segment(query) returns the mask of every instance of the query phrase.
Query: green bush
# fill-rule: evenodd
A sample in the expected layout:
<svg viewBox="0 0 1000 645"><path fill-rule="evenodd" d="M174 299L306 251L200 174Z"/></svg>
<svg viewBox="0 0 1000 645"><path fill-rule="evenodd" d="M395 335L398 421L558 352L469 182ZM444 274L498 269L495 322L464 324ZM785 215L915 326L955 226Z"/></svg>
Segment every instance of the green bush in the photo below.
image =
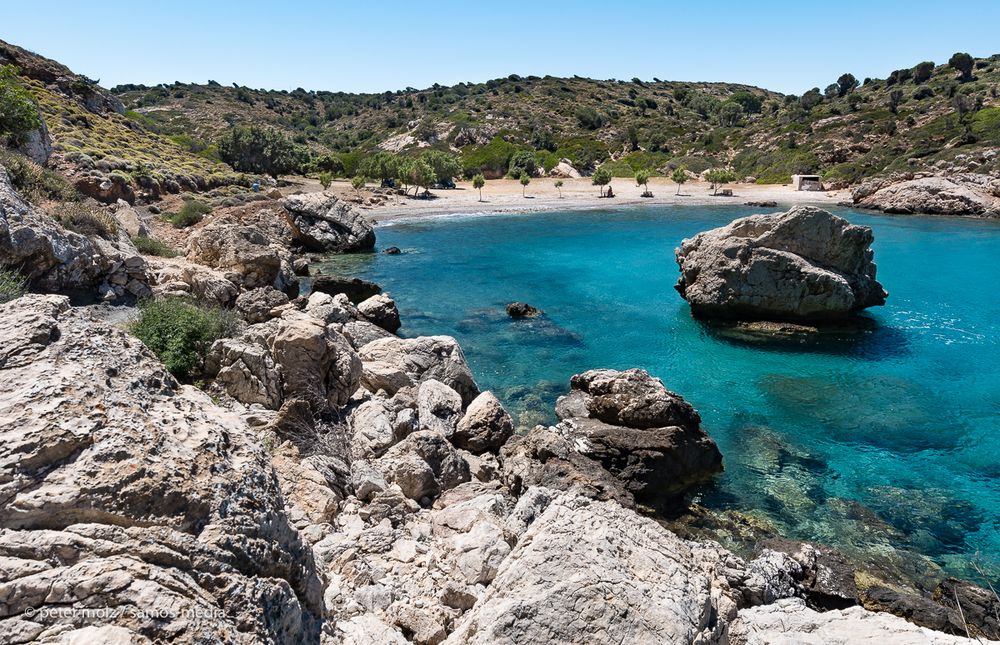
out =
<svg viewBox="0 0 1000 645"><path fill-rule="evenodd" d="M27 282L26 278L17 272L7 269L0 269L0 304L13 300L21 296L26 292L27 286Z"/></svg>
<svg viewBox="0 0 1000 645"><path fill-rule="evenodd" d="M139 318L131 325L131 331L160 359L171 374L181 381L188 381L200 375L204 366L204 358L212 344L218 339L231 336L237 329L236 317L230 312L216 308L202 307L174 297L146 302L141 305Z"/></svg>
<svg viewBox="0 0 1000 645"><path fill-rule="evenodd" d="M462 149L462 164L464 172L467 177L477 173L500 177L507 173L508 165L511 158L518 150L517 146L505 141L499 135L485 145L469 145Z"/></svg>
<svg viewBox="0 0 1000 645"><path fill-rule="evenodd" d="M56 172L43 168L26 156L0 148L0 164L6 168L10 176L13 186L25 197L33 201L48 199L59 201L77 201L81 199L81 195L66 177Z"/></svg>
<svg viewBox="0 0 1000 645"><path fill-rule="evenodd" d="M509 163L508 174L512 178L519 178L523 175L532 176L537 172L537 161L534 153L526 150L515 153L511 158Z"/></svg>
<svg viewBox="0 0 1000 645"><path fill-rule="evenodd" d="M191 200L186 202L178 212L174 213L165 213L162 218L169 222L176 228L186 228L194 225L200 222L204 216L212 211L212 207L204 202L195 200Z"/></svg>
<svg viewBox="0 0 1000 645"><path fill-rule="evenodd" d="M222 159L236 170L242 172L267 174L275 178L282 174L297 172L309 161L308 149L297 145L277 130L258 126L239 126L231 129L222 136L218 143L218 152Z"/></svg>
<svg viewBox="0 0 1000 645"><path fill-rule="evenodd" d="M18 143L22 134L40 127L40 120L37 108L28 91L20 83L14 66L10 65L0 66L0 136L10 136Z"/></svg>
<svg viewBox="0 0 1000 645"><path fill-rule="evenodd" d="M161 241L157 239L149 237L136 237L131 240L141 254L162 257L174 257L178 255L176 251Z"/></svg>
<svg viewBox="0 0 1000 645"><path fill-rule="evenodd" d="M112 241L118 236L119 224L113 215L102 209L78 202L70 202L61 204L51 210L55 217L64 228L86 236L95 236Z"/></svg>

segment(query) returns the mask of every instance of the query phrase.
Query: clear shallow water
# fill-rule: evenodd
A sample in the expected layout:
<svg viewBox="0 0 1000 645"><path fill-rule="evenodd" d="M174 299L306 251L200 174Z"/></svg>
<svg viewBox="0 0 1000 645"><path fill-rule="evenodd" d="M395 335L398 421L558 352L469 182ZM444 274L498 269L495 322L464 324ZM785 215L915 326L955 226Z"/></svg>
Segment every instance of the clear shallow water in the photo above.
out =
<svg viewBox="0 0 1000 645"><path fill-rule="evenodd" d="M551 420L553 400L567 389L570 375L595 367L643 367L694 403L725 458L726 473L701 491L702 502L713 508L746 511L767 519L787 537L820 541L851 550L893 552L894 548L922 554L949 573L976 579L968 563L976 561L996 580L1000 570L1000 223L944 218L875 216L840 208L837 213L874 229L879 279L891 293L887 306L871 311L876 327L862 335L809 344L762 345L728 340L695 321L673 287L678 272L672 252L683 238L758 210L747 207L693 207L446 218L398 223L378 229L379 247L399 246L405 254L332 258L329 270L374 279L398 301L403 320L402 335L449 334L459 339L482 389L492 389L527 426ZM529 302L547 312L542 320L510 321L502 308L513 299Z"/></svg>

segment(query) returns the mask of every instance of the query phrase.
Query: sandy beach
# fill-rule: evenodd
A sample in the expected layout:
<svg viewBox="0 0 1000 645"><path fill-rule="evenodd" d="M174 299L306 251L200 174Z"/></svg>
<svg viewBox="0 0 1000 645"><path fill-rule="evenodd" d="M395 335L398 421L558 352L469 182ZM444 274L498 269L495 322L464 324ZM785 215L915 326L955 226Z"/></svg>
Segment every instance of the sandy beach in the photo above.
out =
<svg viewBox="0 0 1000 645"><path fill-rule="evenodd" d="M813 204L829 207L849 198L849 191L799 192L786 185L729 184L724 187L733 191L733 196L713 196L709 183L690 181L683 185L678 196L677 186L666 177L650 179L649 188L655 197L641 198L644 188L625 178L617 178L611 182L615 198L599 198L599 187L592 185L590 178L564 179L561 192L555 187L553 178L534 178L523 192L519 181L506 179L488 181L482 191L482 202L477 190L467 181L459 182L455 189L432 190L433 198L392 196L387 203L376 206L362 205L363 210L376 222L413 217L474 213L510 213L558 210L604 209L656 205L713 205L742 204L748 201L773 201L783 207L796 204ZM317 181L309 179L301 179L285 187L283 192L309 192L322 190ZM335 181L328 190L351 201L358 201L359 195L346 181ZM360 193L367 199L373 186Z"/></svg>

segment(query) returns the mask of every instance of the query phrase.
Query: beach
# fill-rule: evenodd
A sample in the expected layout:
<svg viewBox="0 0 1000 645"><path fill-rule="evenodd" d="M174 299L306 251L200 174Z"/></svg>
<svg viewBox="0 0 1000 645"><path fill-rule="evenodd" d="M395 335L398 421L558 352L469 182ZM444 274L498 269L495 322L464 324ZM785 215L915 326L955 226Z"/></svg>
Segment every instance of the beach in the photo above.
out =
<svg viewBox="0 0 1000 645"><path fill-rule="evenodd" d="M523 192L519 181L510 179L488 180L482 191L482 197L469 181L457 182L455 189L434 189L431 198L404 197L394 194L382 205L359 204L367 216L377 222L413 217L475 213L517 213L542 211L604 209L638 206L668 205L685 206L726 205L741 205L747 202L774 202L783 207L799 204L811 204L828 207L850 198L850 191L796 191L789 185L728 184L722 188L732 190L732 196L714 195L708 182L692 181L683 184L679 195L677 185L665 177L651 178L648 185L653 198L640 197L646 187L636 185L633 179L615 178L611 183L615 198L599 198L599 187L592 185L590 177L563 180L561 191L555 187L556 178L533 178ZM335 181L328 191L356 203L370 199L374 185L370 183L363 192L354 190L347 181ZM323 188L313 179L297 178L282 190L286 193L319 191Z"/></svg>

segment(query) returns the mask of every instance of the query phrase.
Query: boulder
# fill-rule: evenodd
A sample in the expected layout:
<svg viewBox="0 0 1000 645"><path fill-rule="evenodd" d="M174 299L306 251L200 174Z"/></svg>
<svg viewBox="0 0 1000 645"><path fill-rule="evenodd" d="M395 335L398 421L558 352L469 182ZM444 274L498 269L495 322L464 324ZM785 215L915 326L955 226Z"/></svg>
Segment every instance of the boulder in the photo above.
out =
<svg viewBox="0 0 1000 645"><path fill-rule="evenodd" d="M373 250L375 243L375 234L372 226L362 214L346 202L333 195L325 193L308 193L285 198L284 204L288 220L294 230L294 234L298 242L310 250L320 252L348 252Z"/></svg>
<svg viewBox="0 0 1000 645"><path fill-rule="evenodd" d="M491 452L496 453L513 434L514 428L511 417L492 392L483 392L471 402L451 437L452 444L476 454Z"/></svg>
<svg viewBox="0 0 1000 645"><path fill-rule="evenodd" d="M253 324L264 322L280 315L280 308L289 304L288 296L284 293L270 287L259 287L240 294L236 300L235 306L237 310L248 323Z"/></svg>
<svg viewBox="0 0 1000 645"><path fill-rule="evenodd" d="M130 238L141 237L148 237L150 232L133 206L123 200L119 200L116 204L113 214L118 223Z"/></svg>
<svg viewBox="0 0 1000 645"><path fill-rule="evenodd" d="M204 303L216 305L225 308L233 307L240 289L219 271L177 258L151 258L149 262L153 273L154 293L158 296L189 298Z"/></svg>
<svg viewBox="0 0 1000 645"><path fill-rule="evenodd" d="M272 287L281 291L297 293L297 280L291 267L291 258L286 248L259 228L232 217L225 216L215 220L197 230L189 236L187 259L225 272L244 289L263 287Z"/></svg>
<svg viewBox="0 0 1000 645"><path fill-rule="evenodd" d="M395 302L388 295L378 294L370 297L358 304L358 311L372 323L391 333L395 333L401 326L400 316Z"/></svg>
<svg viewBox="0 0 1000 645"><path fill-rule="evenodd" d="M550 177L565 178L580 178L581 176L580 172L573 166L571 161L567 159L561 159L557 165L553 167L549 174Z"/></svg>
<svg viewBox="0 0 1000 645"><path fill-rule="evenodd" d="M542 311L524 302L511 302L506 307L506 311L509 317L515 318L536 317L542 314Z"/></svg>
<svg viewBox="0 0 1000 645"><path fill-rule="evenodd" d="M460 347L453 337L445 336L431 336L406 339L393 337L376 340L362 347L359 353L363 361L377 361L397 367L418 384L430 379L435 379L455 390L462 398L463 405L468 405L480 393Z"/></svg>
<svg viewBox="0 0 1000 645"><path fill-rule="evenodd" d="M39 127L35 129L22 134L18 137L20 140L15 150L23 154L41 166L46 166L52 154L53 150L52 140L49 131L45 122L44 116L39 110Z"/></svg>
<svg viewBox="0 0 1000 645"><path fill-rule="evenodd" d="M471 479L468 465L442 434L429 430L420 430L409 435L390 449L373 464L388 482L398 485L405 496L413 500L426 502L443 492Z"/></svg>
<svg viewBox="0 0 1000 645"><path fill-rule="evenodd" d="M451 388L434 379L424 380L419 386L417 395L418 415L421 429L434 431L450 438L455 432L456 427L462 417L462 401L460 395Z"/></svg>
<svg viewBox="0 0 1000 645"><path fill-rule="evenodd" d="M868 179L852 191L852 199L855 205L891 213L904 214L933 214L988 217L1000 217L1000 179L985 174L969 173L955 173L947 176L917 176L906 174Z"/></svg>
<svg viewBox="0 0 1000 645"><path fill-rule="evenodd" d="M359 350L366 345L376 340L395 337L394 335L386 331L382 328L370 322L360 320L358 321L350 321L341 325L340 331L356 350Z"/></svg>
<svg viewBox="0 0 1000 645"><path fill-rule="evenodd" d="M736 616L736 602L726 580L706 569L690 546L650 519L641 517L613 502L598 502L565 494L552 500L521 536L480 600L466 613L447 643L710 643L723 642L729 622Z"/></svg>
<svg viewBox="0 0 1000 645"><path fill-rule="evenodd" d="M380 293L382 288L374 283L358 278L345 278L327 275L318 275L313 279L311 288L313 292L325 293L330 295L345 294L352 303L358 304Z"/></svg>
<svg viewBox="0 0 1000 645"><path fill-rule="evenodd" d="M338 294L334 296L320 292L313 292L307 300L305 310L308 314L321 320L326 324L342 324L357 320L361 317L360 313L344 294Z"/></svg>
<svg viewBox="0 0 1000 645"><path fill-rule="evenodd" d="M741 610L730 628L729 638L732 645L771 645L775 643L793 643L805 645L824 645L830 643L878 643L886 645L958 645L970 642L965 635L949 635L912 624L899 617L884 613L876 613L857 607L821 612L808 608L803 600L791 597L774 603Z"/></svg>
<svg viewBox="0 0 1000 645"><path fill-rule="evenodd" d="M877 280L871 245L873 236L870 228L854 225L817 207L797 206L785 213L749 216L685 240L675 254L682 275L675 288L690 303L693 316L707 318L762 320L800 320L819 321L843 319L868 307L884 304L887 294Z"/></svg>
<svg viewBox="0 0 1000 645"><path fill-rule="evenodd" d="M217 406L208 395L193 387L179 385L142 344L117 328L93 319L85 309L70 309L66 297L32 295L0 306L0 486L0 556L4 572L0 586L0 633L4 642L318 642L322 609L321 585L311 552L284 512L282 494L262 444L237 414ZM104 611L70 613L72 608Z"/></svg>
<svg viewBox="0 0 1000 645"><path fill-rule="evenodd" d="M122 175L112 175L111 177L97 176L81 176L74 181L74 185L79 192L104 204L113 204L121 200L131 204L135 203L136 197L133 186Z"/></svg>
<svg viewBox="0 0 1000 645"><path fill-rule="evenodd" d="M384 254L391 255L400 255L402 252L400 248L394 246L390 246L383 251Z"/></svg>
<svg viewBox="0 0 1000 645"><path fill-rule="evenodd" d="M722 457L716 445L700 427L700 417L695 409L680 396L666 389L660 381L639 368L621 372L610 370L592 370L573 377L571 383L572 391L557 402L557 413L563 419L555 428L572 441L576 451L597 462L621 481L624 487L637 501L658 509L677 503L679 494L692 484L722 471Z"/></svg>

